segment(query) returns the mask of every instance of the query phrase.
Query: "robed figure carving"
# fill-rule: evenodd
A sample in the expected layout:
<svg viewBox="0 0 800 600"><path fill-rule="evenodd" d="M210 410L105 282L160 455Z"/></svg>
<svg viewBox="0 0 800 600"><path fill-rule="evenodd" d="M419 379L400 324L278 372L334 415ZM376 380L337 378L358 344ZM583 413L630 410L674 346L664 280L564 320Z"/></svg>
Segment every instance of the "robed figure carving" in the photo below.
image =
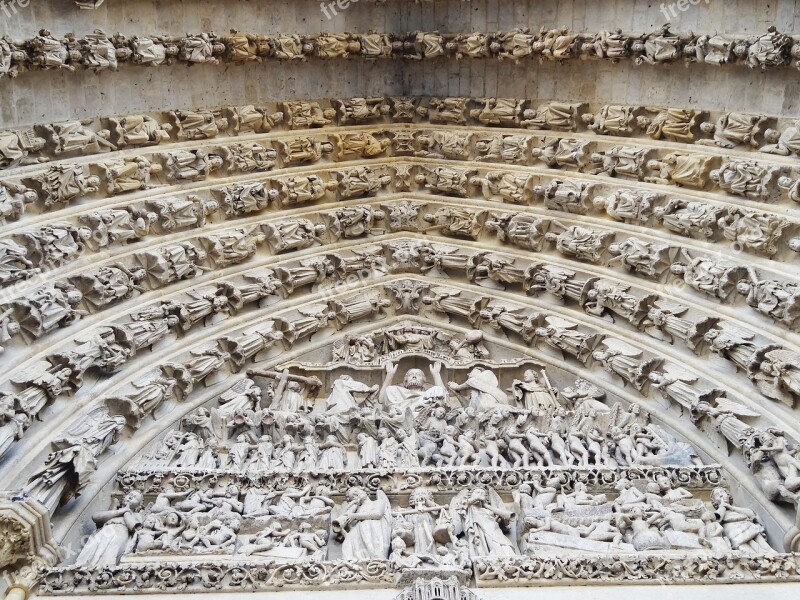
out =
<svg viewBox="0 0 800 600"><path fill-rule="evenodd" d="M368 494L363 488L355 487L348 490L346 496L348 503L343 509L338 519L332 522L332 531L342 538L342 555L345 560L386 560L389 555L393 519L389 499L381 490L376 492L375 500L371 500Z"/></svg>
<svg viewBox="0 0 800 600"><path fill-rule="evenodd" d="M496 491L490 488L463 489L451 502L451 513L455 534L464 535L471 557L490 556L498 558L515 556L518 554L516 546L502 530L508 528L515 515L507 509Z"/></svg>

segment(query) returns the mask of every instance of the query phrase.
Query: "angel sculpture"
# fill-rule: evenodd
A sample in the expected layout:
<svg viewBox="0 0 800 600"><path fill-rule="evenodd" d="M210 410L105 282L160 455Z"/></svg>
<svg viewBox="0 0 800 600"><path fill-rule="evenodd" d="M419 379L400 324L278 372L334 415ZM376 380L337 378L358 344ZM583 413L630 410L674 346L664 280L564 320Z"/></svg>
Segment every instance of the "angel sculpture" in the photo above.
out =
<svg viewBox="0 0 800 600"><path fill-rule="evenodd" d="M636 326L654 338L663 340L672 344L676 338L686 341L698 330L698 324L681 317L688 311L688 307L661 299L654 302Z"/></svg>
<svg viewBox="0 0 800 600"><path fill-rule="evenodd" d="M383 491L378 490L375 494L375 499L371 500L367 491L360 487L352 487L346 493L347 502L338 518L334 519L331 524L332 531L342 541L342 556L346 561L361 560L386 560L389 555L393 519L389 500Z"/></svg>
<svg viewBox="0 0 800 600"><path fill-rule="evenodd" d="M189 360L183 365L189 372L192 378L195 383L203 381L205 386L209 386L222 380L225 376L221 371L231 357L224 349L218 347L218 343L214 342L204 348L191 351L193 358Z"/></svg>
<svg viewBox="0 0 800 600"><path fill-rule="evenodd" d="M219 341L220 346L230 355L231 370L235 373L241 370L248 361L259 362L265 358L267 351L280 341L284 351L290 347L290 341L287 337L289 327L288 322L280 320L271 320L247 330L237 338L223 336Z"/></svg>
<svg viewBox="0 0 800 600"><path fill-rule="evenodd" d="M651 358L644 358L642 351L620 340L611 337L607 337L602 340L603 348L595 350L592 355L595 360L599 361L607 372L620 377L626 382L632 384L640 391L647 385L649 372L659 366L661 359Z"/></svg>
<svg viewBox="0 0 800 600"><path fill-rule="evenodd" d="M194 300L180 303L180 308L177 312L183 331L187 331L200 322L214 324L221 321L242 308L243 304L239 291L228 282L219 284L216 288L209 288L197 290L190 290L186 293Z"/></svg>
<svg viewBox="0 0 800 600"><path fill-rule="evenodd" d="M593 349L599 341L597 334L587 334L578 330L578 324L557 316L547 316L542 327L535 328L535 336L543 338L546 343L562 352L573 356L585 364L591 359Z"/></svg>
<svg viewBox="0 0 800 600"><path fill-rule="evenodd" d="M67 429L64 436L59 438L52 443L52 452L48 455L44 465L32 475L24 488L24 492L44 505L49 512L55 511L58 506L63 505L79 495L88 484L97 467L97 459L104 451L118 440L119 435L125 424L125 419L120 416L110 416L104 406L98 406L82 416Z"/></svg>
<svg viewBox="0 0 800 600"><path fill-rule="evenodd" d="M796 353L778 346L771 345L756 351L748 368L750 378L762 394L771 399L780 401L792 407L796 398L800 397L800 356Z"/></svg>
<svg viewBox="0 0 800 600"><path fill-rule="evenodd" d="M25 388L18 393L14 394L15 402L22 412L33 418L46 406L54 401L63 394L70 394L80 387L80 373L75 373L68 365L54 364L44 360L35 362L21 371L14 374L11 378L12 383Z"/></svg>
<svg viewBox="0 0 800 600"><path fill-rule="evenodd" d="M245 378L240 380L220 395L218 401L219 407L215 409L216 413L226 422L237 413L257 410L262 397L262 390L251 378Z"/></svg>
<svg viewBox="0 0 800 600"><path fill-rule="evenodd" d="M692 413L701 402L714 404L718 398L724 395L724 391L717 388L709 389L698 388L698 378L690 374L684 367L670 363L666 363L658 370L651 371L648 375L651 387L659 391L664 398L674 402Z"/></svg>
<svg viewBox="0 0 800 600"><path fill-rule="evenodd" d="M756 346L754 333L735 324L729 322L719 323L717 319L715 324L707 329L700 339L698 339L696 346L706 345L709 350L733 363L737 369L748 370L756 359L756 355L760 349Z"/></svg>
<svg viewBox="0 0 800 600"><path fill-rule="evenodd" d="M155 412L157 408L171 400L180 401L193 390L194 381L189 370L180 365L170 363L159 367L155 372L151 371L141 380L132 383L139 391L133 394L123 397L111 397L106 402L111 414L124 416L128 426L138 430L144 417L151 415L156 418Z"/></svg>
<svg viewBox="0 0 800 600"><path fill-rule="evenodd" d="M493 488L464 489L451 501L450 510L455 536L464 536L470 556L475 557L491 557L495 558L512 557L518 554L516 546L502 530L508 528L515 515L506 508L502 500Z"/></svg>

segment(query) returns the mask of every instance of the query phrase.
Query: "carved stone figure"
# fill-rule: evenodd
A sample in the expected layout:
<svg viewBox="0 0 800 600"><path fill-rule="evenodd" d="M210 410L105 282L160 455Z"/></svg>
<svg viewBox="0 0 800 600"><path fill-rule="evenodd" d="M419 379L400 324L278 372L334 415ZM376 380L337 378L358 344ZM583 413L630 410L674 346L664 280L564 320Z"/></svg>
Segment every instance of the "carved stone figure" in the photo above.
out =
<svg viewBox="0 0 800 600"><path fill-rule="evenodd" d="M661 184L683 186L698 189L704 189L707 184L715 161L714 157L695 154L683 154L672 152L660 160L651 160L646 163L647 169L658 174L653 176L645 177L643 181Z"/></svg>
<svg viewBox="0 0 800 600"><path fill-rule="evenodd" d="M37 201L38 197L36 191L25 186L7 182L0 182L0 225L4 225L9 221L15 221L20 219L25 212L25 207Z"/></svg>
<svg viewBox="0 0 800 600"><path fill-rule="evenodd" d="M580 117L588 129L599 135L626 136L630 136L634 133L635 113L635 107L622 105L604 105L597 114L585 113Z"/></svg>
<svg viewBox="0 0 800 600"><path fill-rule="evenodd" d="M581 106L580 104L571 104L559 102L548 102L540 105L537 109L528 109L524 111L521 125L528 128L535 129L566 131L576 131L578 122L578 112Z"/></svg>
<svg viewBox="0 0 800 600"><path fill-rule="evenodd" d="M267 237L266 240L272 253L278 253L288 250L308 248L322 241L318 238L326 231L325 225L315 224L307 219L297 218L295 219L284 219L277 223L265 223L262 228Z"/></svg>
<svg viewBox="0 0 800 600"><path fill-rule="evenodd" d="M239 216L254 212L259 212L268 206L270 202L275 201L279 196L278 190L271 189L262 183L248 183L246 184L236 184L216 190L221 197L226 216Z"/></svg>
<svg viewBox="0 0 800 600"><path fill-rule="evenodd" d="M149 189L151 174L162 172L161 164L154 164L142 156L134 157L135 158L111 162L104 164L108 194L113 195L121 194L133 191Z"/></svg>
<svg viewBox="0 0 800 600"><path fill-rule="evenodd" d="M537 185L533 189L534 196L543 198L546 208L574 214L585 214L587 209L587 201L593 185L570 179L554 179L546 186Z"/></svg>
<svg viewBox="0 0 800 600"><path fill-rule="evenodd" d="M417 134L414 139L420 149L413 152L414 155L427 158L445 158L465 160L469 157L471 150L471 145L473 134L469 133L459 133L451 131L437 131L430 132L422 132Z"/></svg>
<svg viewBox="0 0 800 600"><path fill-rule="evenodd" d="M647 107L646 110L655 116L643 116L637 117L637 125L651 138L657 140L663 139L686 143L692 143L696 137L694 129L699 116L699 112L689 109Z"/></svg>
<svg viewBox="0 0 800 600"><path fill-rule="evenodd" d="M229 172L235 172L250 173L258 171L267 171L273 168L276 163L277 153L275 150L256 143L237 143L224 146L220 149L223 155L227 168Z"/></svg>
<svg viewBox="0 0 800 600"><path fill-rule="evenodd" d="M119 417L109 416L104 407L99 407L80 417L63 435L51 444L52 451L47 457L44 465L30 477L24 491L44 505L51 512L61 505L65 504L78 495L88 485L92 474L96 469L96 458L117 440L120 432L124 426L124 420Z"/></svg>
<svg viewBox="0 0 800 600"><path fill-rule="evenodd" d="M546 234L549 228L549 221L536 216L523 213L511 214L493 214L485 221L484 228L489 232L494 232L500 242L506 242L519 247L532 250L540 250Z"/></svg>
<svg viewBox="0 0 800 600"><path fill-rule="evenodd" d="M709 238L713 238L715 234L715 227L719 218L721 218L724 208L702 202L671 199L664 206L655 208L653 213L663 226L671 231L687 236Z"/></svg>
<svg viewBox="0 0 800 600"><path fill-rule="evenodd" d="M332 531L342 539L342 556L347 560L387 559L389 555L393 519L389 500L381 490L377 492L373 501L362 487L354 487L349 489L346 495L347 502L338 518L332 522Z"/></svg>
<svg viewBox="0 0 800 600"><path fill-rule="evenodd" d="M794 282L774 280L760 280L754 269L748 268L749 278L740 280L737 284L737 291L745 297L747 304L754 308L763 314L792 328L800 315L800 286Z"/></svg>
<svg viewBox="0 0 800 600"><path fill-rule="evenodd" d="M483 213L474 211L469 209L463 209L447 207L437 208L435 213L428 213L423 216L423 219L439 230L442 234L453 237L461 237L471 239L476 239L479 235L482 225Z"/></svg>
<svg viewBox="0 0 800 600"><path fill-rule="evenodd" d="M98 177L88 174L84 167L77 165L59 165L53 167L41 174L30 180L32 185L37 191L46 208L61 204L67 204L84 196L92 194L99 190L100 181Z"/></svg>
<svg viewBox="0 0 800 600"><path fill-rule="evenodd" d="M710 172L710 179L718 184L721 189L731 194L745 197L753 200L768 201L775 192L779 177L782 173L782 168L777 165L764 165L750 161L738 160L731 160L724 163L719 169Z"/></svg>
<svg viewBox="0 0 800 600"><path fill-rule="evenodd" d="M20 328L34 338L38 338L55 328L67 326L81 318L84 312L77 308L82 298L82 294L71 283L59 283L42 287L26 296L11 303L15 311L15 319L19 324Z"/></svg>
<svg viewBox="0 0 800 600"><path fill-rule="evenodd" d="M133 52L132 59L136 64L150 66L158 66L169 63L180 54L180 47L171 40L161 37L134 36L131 41L131 47Z"/></svg>
<svg viewBox="0 0 800 600"><path fill-rule="evenodd" d="M452 194L465 197L469 195L469 185L471 176L475 170L457 169L452 169L448 167L436 167L419 174L415 178L416 182L435 193L448 194Z"/></svg>
<svg viewBox="0 0 800 600"><path fill-rule="evenodd" d="M633 223L646 223L652 214L653 205L662 197L657 193L632 189L616 190L610 197L596 197L593 202L594 207L600 210L604 210L610 217L618 221Z"/></svg>
<svg viewBox="0 0 800 600"><path fill-rule="evenodd" d="M614 236L612 232L599 232L578 226L570 226L560 233L550 232L545 235L545 239L555 245L558 251L568 256L573 256L581 260L592 262L599 262Z"/></svg>
<svg viewBox="0 0 800 600"><path fill-rule="evenodd" d="M573 138L545 138L541 147L536 147L531 150L531 155L533 159L543 162L550 168L564 168L582 171L591 164L592 158L589 150L590 142L578 140Z"/></svg>
<svg viewBox="0 0 800 600"><path fill-rule="evenodd" d="M86 242L95 250L112 245L128 243L145 237L151 233L151 228L157 221L159 217L156 213L133 207L131 208L117 208L101 209L79 216L80 220L91 230L91 236Z"/></svg>
<svg viewBox="0 0 800 600"><path fill-rule="evenodd" d="M673 274L681 276L686 283L693 288L708 295L715 296L721 300L728 300L735 291L738 281L747 275L746 268L723 259L716 260L708 257L698 257L692 259L687 263L674 263L670 269Z"/></svg>
<svg viewBox="0 0 800 600"><path fill-rule="evenodd" d="M225 162L222 156L202 150L181 150L174 152L166 153L164 157L167 175L171 181L198 181L206 179L211 173L221 168Z"/></svg>
<svg viewBox="0 0 800 600"><path fill-rule="evenodd" d="M201 237L207 249L207 255L217 267L225 267L245 261L254 255L258 251L258 246L266 240L267 235L257 230L257 225L244 228L240 228L229 232Z"/></svg>
<svg viewBox="0 0 800 600"><path fill-rule="evenodd" d="M381 221L385 218L385 212L365 206L351 206L326 213L327 221L327 229L335 239L346 238L355 238L371 234L377 223Z"/></svg>
<svg viewBox="0 0 800 600"><path fill-rule="evenodd" d="M129 115L117 120L113 118L109 118L110 128L116 135L116 143L118 147L133 146L147 146L169 141L173 126L168 123L160 123L152 117L145 115Z"/></svg>
<svg viewBox="0 0 800 600"><path fill-rule="evenodd" d="M488 98L483 100L483 108L470 111L470 116L482 124L488 126L518 127L520 123L520 116L522 112L522 102L516 99L500 98ZM520 41L518 37L515 41ZM515 56L516 60L520 56Z"/></svg>
<svg viewBox="0 0 800 600"><path fill-rule="evenodd" d="M607 264L612 265L618 262L628 270L653 278L660 277L670 266L676 250L666 245L658 245L653 242L644 241L634 237L630 237L620 242L609 244L608 251L613 256Z"/></svg>
<svg viewBox="0 0 800 600"><path fill-rule="evenodd" d="M707 135L713 135L712 139L704 139L696 140L695 144L717 146L728 149L735 148L740 145L749 145L755 148L759 146L758 136L761 132L761 126L766 119L764 115L750 115L739 113L724 113L715 123L705 122L700 124L700 130Z"/></svg>
<svg viewBox="0 0 800 600"><path fill-rule="evenodd" d="M282 157L285 165L290 165L312 163L318 162L324 154L327 154L333 151L333 145L328 142L324 142L310 137L303 137L299 138L295 138L285 142L277 142L282 149Z"/></svg>
<svg viewBox="0 0 800 600"><path fill-rule="evenodd" d="M97 531L88 539L75 561L75 565L81 567L93 567L117 564L128 545L132 535L141 525L139 510L143 502L142 494L136 490L127 494L118 509L98 512L93 515L93 520L98 527Z"/></svg>
<svg viewBox="0 0 800 600"><path fill-rule="evenodd" d="M67 262L74 260L84 252L87 240L91 237L91 231L85 227L77 228L68 223L56 222L42 227L34 232L26 232L21 235L28 250L27 254L35 264L42 266L59 266Z"/></svg>
<svg viewBox="0 0 800 600"><path fill-rule="evenodd" d="M205 252L187 242L183 242L144 252L136 256L147 272L149 278L154 281L156 286L162 286L176 280L192 278L204 271L201 266L207 257Z"/></svg>
<svg viewBox="0 0 800 600"><path fill-rule="evenodd" d="M800 153L800 129L796 120L793 124L781 131L769 128L764 131L764 139L768 143L759 148L760 152L785 156Z"/></svg>
<svg viewBox="0 0 800 600"><path fill-rule="evenodd" d="M339 179L338 188L341 199L346 199L365 196L374 196L391 182L391 176L384 174L379 174L368 167L364 166L338 172Z"/></svg>
<svg viewBox="0 0 800 600"><path fill-rule="evenodd" d="M225 50L225 45L219 42L214 34L205 32L199 34L191 35L184 37L180 43L180 59L189 63L194 63L219 64L219 59L214 55L221 55Z"/></svg>
<svg viewBox="0 0 800 600"><path fill-rule="evenodd" d="M82 294L84 302L96 311L107 305L129 298L137 292L141 292L144 288L140 284L146 279L146 272L140 266L129 269L120 263L107 266L103 266L87 273L74 276L70 280Z"/></svg>
<svg viewBox="0 0 800 600"><path fill-rule="evenodd" d="M736 208L730 208L725 216L718 219L718 224L725 238L737 243L742 249L772 255L778 252L777 243L783 231L790 224L785 218L769 213L762 213Z"/></svg>
<svg viewBox="0 0 800 600"><path fill-rule="evenodd" d="M530 186L532 179L530 176L526 177L517 175L513 173L507 173L496 171L491 171L486 173L483 177L473 177L470 183L476 187L481 187L484 197L488 200L498 202L504 201L516 204L526 204L532 188Z"/></svg>
<svg viewBox="0 0 800 600"><path fill-rule="evenodd" d="M434 124L438 123L456 125L464 125L467 121L467 115L468 99L461 97L451 97L447 98L431 98L428 104L427 109L428 118L430 123Z"/></svg>

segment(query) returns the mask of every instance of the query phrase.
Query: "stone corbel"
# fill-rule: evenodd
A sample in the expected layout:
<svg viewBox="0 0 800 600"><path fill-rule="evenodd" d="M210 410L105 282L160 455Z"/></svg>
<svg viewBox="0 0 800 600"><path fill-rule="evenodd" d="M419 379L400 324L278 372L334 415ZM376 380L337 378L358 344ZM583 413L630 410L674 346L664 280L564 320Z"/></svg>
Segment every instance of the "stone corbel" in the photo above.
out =
<svg viewBox="0 0 800 600"><path fill-rule="evenodd" d="M43 568L53 566L62 559L58 546L52 537L49 515L47 509L37 501L21 492L1 491L0 496L0 569L9 569L6 575L8 584L5 598L12 600L26 600L39 573Z"/></svg>

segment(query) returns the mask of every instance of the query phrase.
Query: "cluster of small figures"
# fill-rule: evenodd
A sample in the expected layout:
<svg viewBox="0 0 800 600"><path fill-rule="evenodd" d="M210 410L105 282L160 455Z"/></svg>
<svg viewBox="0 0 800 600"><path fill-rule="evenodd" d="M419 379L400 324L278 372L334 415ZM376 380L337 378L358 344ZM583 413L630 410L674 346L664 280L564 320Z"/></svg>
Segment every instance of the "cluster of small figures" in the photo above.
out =
<svg viewBox="0 0 800 600"><path fill-rule="evenodd" d="M265 59L286 60L303 60L310 57L325 59L360 57L369 59L396 58L418 60L442 57L512 60L532 59L558 61L577 59L633 60L637 64L664 64L681 60L716 65L742 63L752 68L768 69L797 64L800 57L800 41L771 27L763 34L737 38L715 34L672 33L667 25L650 33L626 34L620 29L591 33L571 31L566 27L549 30L543 27L537 34L523 27L501 32L446 33L417 31L408 33L322 33L315 35L282 34L270 36L230 30L228 35L218 36L211 31L182 37L109 35L101 29L79 38L70 33L58 39L45 29L31 39L14 40L6 36L0 39L0 75L15 76L24 70L85 69L100 71L118 68L120 64L155 66L179 62L187 65L260 62Z"/></svg>
<svg viewBox="0 0 800 600"><path fill-rule="evenodd" d="M297 130L339 125L426 122L432 125L468 125L568 132L586 132L609 137L641 137L729 149L757 150L764 153L786 156L800 153L800 140L795 119L785 122L765 115L736 112L713 112L677 107L613 104L591 107L584 102L546 101L512 98L424 97L395 97L369 96L318 101L298 100L266 105L236 105L210 109L186 109L40 124L25 129L0 131L0 170L45 163L52 159L108 153L130 147L144 147L186 140L197 141L229 136L271 132L275 128ZM447 131L419 135L413 144L411 134L393 130L390 134L396 154L463 159L467 157L473 133L456 134L447 139ZM360 158L373 158L387 151L389 141L372 138L371 143L358 145L359 134L344 134L336 143L339 158L360 154ZM475 143L482 156L476 159L515 162L511 148L498 153L498 143L484 140ZM235 156L228 162L244 164L239 171L267 170L274 165L274 149L262 149L260 160L246 160ZM107 165L110 176L130 180L136 171L132 165L125 169L116 162ZM147 170L146 157L136 157L140 170ZM132 190L119 189L111 182L108 193L121 193ZM306 147L306 158L310 160L310 149ZM149 171L159 172L157 164ZM299 159L289 156L285 162Z"/></svg>
<svg viewBox="0 0 800 600"><path fill-rule="evenodd" d="M93 515L98 531L89 538L74 564L79 567L99 567L144 559L148 555L237 555L284 561L317 561L340 558L353 561L388 560L395 569L429 568L460 571L468 570L474 558L487 557L501 560L523 555L546 555L558 552L616 554L670 551L719 557L736 552L762 555L774 553L753 510L734 505L726 488L712 488L710 505L682 487L675 487L669 476L659 475L640 489L622 473L612 499L605 493L591 493L585 483L576 482L570 491L557 477L522 484L511 494L514 502L506 502L494 488L481 486L437 493L426 487L415 488L403 498L390 499L382 490L372 494L362 487L349 487L343 497L324 486L271 490L255 487L244 490L235 484L220 482L210 489L176 489L167 483L148 505L141 491L128 491L116 508Z"/></svg>
<svg viewBox="0 0 800 600"><path fill-rule="evenodd" d="M649 415L635 403L625 410L619 402L610 407L601 401L606 393L582 379L560 392L551 386L544 371L525 370L522 380L514 380L507 395L492 371L473 367L464 383L442 384L439 363L430 368L437 385L429 385L421 369L408 369L402 384L392 384L395 366L389 364L383 386L370 386L344 374L333 382L329 395L318 404L314 396L321 383L314 378L275 373L278 388L264 392L251 380L245 380L220 397L220 407L198 409L183 419L179 430L171 430L152 453L140 458L139 469L215 471L219 470L252 475L276 472L301 474L364 469L387 470L435 467L483 467L506 468L560 466L622 468L635 465L702 465L694 450L649 421Z"/></svg>

